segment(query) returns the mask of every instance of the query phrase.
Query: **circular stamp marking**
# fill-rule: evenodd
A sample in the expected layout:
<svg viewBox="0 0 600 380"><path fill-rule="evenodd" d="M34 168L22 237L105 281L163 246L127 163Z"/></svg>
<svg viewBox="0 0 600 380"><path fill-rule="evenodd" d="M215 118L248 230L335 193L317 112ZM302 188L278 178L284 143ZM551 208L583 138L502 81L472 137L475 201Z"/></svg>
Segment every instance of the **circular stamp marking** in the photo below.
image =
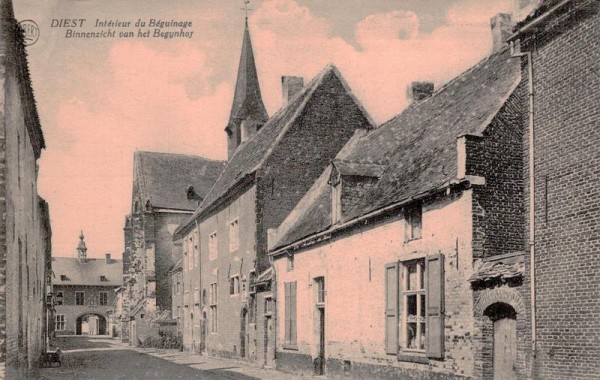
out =
<svg viewBox="0 0 600 380"><path fill-rule="evenodd" d="M24 42L25 46L29 46L35 44L38 40L40 35L40 31L38 26L36 22L32 20L24 20L17 23L21 29L23 33Z"/></svg>

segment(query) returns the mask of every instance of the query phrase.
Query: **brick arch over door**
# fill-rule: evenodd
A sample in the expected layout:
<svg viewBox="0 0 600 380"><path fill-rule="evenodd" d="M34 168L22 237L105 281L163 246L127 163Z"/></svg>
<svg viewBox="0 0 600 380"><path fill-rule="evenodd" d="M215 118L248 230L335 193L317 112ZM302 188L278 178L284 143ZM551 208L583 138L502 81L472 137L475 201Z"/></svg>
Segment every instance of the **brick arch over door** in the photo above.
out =
<svg viewBox="0 0 600 380"><path fill-rule="evenodd" d="M475 306L475 316L482 316L486 309L493 304L498 303L505 303L513 307L518 315L523 315L525 312L525 308L523 298L517 290L511 288L503 287L483 291L478 300Z"/></svg>

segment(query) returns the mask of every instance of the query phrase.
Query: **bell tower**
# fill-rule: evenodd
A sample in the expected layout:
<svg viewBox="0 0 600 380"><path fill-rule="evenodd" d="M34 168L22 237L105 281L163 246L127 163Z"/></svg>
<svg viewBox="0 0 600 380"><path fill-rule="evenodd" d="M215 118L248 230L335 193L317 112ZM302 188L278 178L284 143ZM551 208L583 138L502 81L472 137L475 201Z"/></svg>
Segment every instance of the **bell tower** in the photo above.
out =
<svg viewBox="0 0 600 380"><path fill-rule="evenodd" d="M252 137L268 119L268 115L262 100L250 35L249 30L247 17L246 16L244 34L235 90L229 121L226 130L228 138L228 159L232 159L231 158L240 144Z"/></svg>

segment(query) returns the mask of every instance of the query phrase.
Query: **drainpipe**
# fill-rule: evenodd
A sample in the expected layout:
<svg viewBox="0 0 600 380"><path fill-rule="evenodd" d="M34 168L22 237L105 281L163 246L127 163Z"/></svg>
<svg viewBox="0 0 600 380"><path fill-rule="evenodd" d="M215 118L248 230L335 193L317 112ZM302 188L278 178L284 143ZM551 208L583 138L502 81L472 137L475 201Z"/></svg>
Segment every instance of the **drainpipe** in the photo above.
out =
<svg viewBox="0 0 600 380"><path fill-rule="evenodd" d="M199 226L198 219L195 219L195 224L197 232L197 239L194 243L197 245L198 253L198 264L199 272L198 278L199 282L199 291L198 295L199 299L199 314L196 318L200 321L200 329L199 334L201 338L202 336L205 322L202 317L203 313L201 308L202 304L202 296L203 292L202 283L202 262L201 247L200 243L201 239ZM199 344L198 347L198 353L201 354L201 349ZM204 337L205 341L204 343L206 346L206 336ZM193 254L195 255L195 247ZM192 331L194 327L192 324Z"/></svg>
<svg viewBox="0 0 600 380"><path fill-rule="evenodd" d="M272 276L271 288L272 298L274 307L273 320L273 344L274 346L273 351L276 360L277 354L277 326L278 322L277 320L278 310L279 304L278 306L277 293L277 274L272 255L268 254L269 260L272 270L273 275Z"/></svg>
<svg viewBox="0 0 600 380"><path fill-rule="evenodd" d="M528 93L528 111L529 119L528 123L529 141L529 200L529 241L530 263L530 282L531 324L532 371L533 369L533 359L535 359L537 352L536 329L536 304L535 281L535 178L534 123L534 92L533 77L532 56L531 52L522 52L516 53L514 41L510 41L511 57L527 57Z"/></svg>

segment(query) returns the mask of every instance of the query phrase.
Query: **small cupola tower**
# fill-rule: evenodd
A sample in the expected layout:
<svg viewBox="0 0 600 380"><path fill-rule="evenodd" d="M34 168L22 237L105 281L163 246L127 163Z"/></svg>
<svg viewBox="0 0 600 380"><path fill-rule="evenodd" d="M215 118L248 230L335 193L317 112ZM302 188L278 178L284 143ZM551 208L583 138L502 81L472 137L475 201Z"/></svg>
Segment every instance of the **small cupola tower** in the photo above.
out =
<svg viewBox="0 0 600 380"><path fill-rule="evenodd" d="M81 232L79 238L80 240L78 244L77 251L77 256L80 261L85 261L87 257L87 249L86 244L84 240L84 235L82 231Z"/></svg>
<svg viewBox="0 0 600 380"><path fill-rule="evenodd" d="M232 107L228 124L225 129L228 137L228 160L232 157L239 145L253 136L268 119L268 115L262 100L248 25L248 20L246 16L244 34L235 90Z"/></svg>

